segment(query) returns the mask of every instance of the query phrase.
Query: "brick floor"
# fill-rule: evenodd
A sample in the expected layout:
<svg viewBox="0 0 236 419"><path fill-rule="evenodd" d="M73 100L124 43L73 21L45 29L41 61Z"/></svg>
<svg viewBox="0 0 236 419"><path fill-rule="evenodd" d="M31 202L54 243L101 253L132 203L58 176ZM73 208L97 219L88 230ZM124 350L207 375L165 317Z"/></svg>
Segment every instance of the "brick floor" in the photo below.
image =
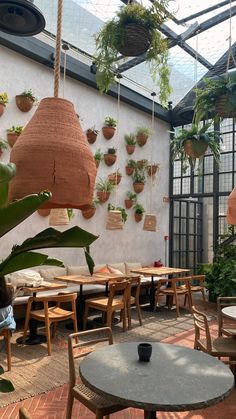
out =
<svg viewBox="0 0 236 419"><path fill-rule="evenodd" d="M18 418L18 411L20 406L24 406L30 413L33 419L64 419L65 417L67 398L67 384L45 394L38 395L0 409L0 419L14 419ZM229 397L224 401L206 409L187 412L161 412L157 415L159 419L210 419L236 419L236 388ZM169 337L169 329L166 337L161 341L163 342L175 344L193 348L194 334L194 329L186 330L181 325L182 331L178 333L174 333L176 329L173 330L173 335ZM118 413L111 415L111 419L135 419L144 417L141 410L130 408ZM72 419L79 418L94 419L95 416L83 406L79 402L75 401L74 403ZM215 319L211 323L211 331L212 335L216 335L217 331L217 324ZM214 315L214 310L211 305L208 309L208 314ZM161 332L168 328L168 319L165 325L165 327L161 328ZM150 330L155 326L151 323ZM179 323L177 329L179 332ZM0 397L4 397L3 393Z"/></svg>

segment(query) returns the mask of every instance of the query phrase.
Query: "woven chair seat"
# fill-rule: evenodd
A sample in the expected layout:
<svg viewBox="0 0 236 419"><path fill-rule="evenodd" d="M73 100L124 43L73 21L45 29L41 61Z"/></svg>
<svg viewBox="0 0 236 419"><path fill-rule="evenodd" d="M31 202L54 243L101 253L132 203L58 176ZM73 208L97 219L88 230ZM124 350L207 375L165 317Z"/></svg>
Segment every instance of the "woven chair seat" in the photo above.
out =
<svg viewBox="0 0 236 419"><path fill-rule="evenodd" d="M86 300L86 304L88 301L90 305L93 305L93 307L99 307L99 308L103 307L107 307L108 303L108 297L100 298L102 297L96 297L98 298L88 299ZM116 307L117 305L117 310L120 306L122 301L122 295L120 299L118 295L117 297L114 298L112 302L112 307Z"/></svg>
<svg viewBox="0 0 236 419"><path fill-rule="evenodd" d="M106 399L102 396L98 394L95 393L86 386L85 385L81 383L82 384L77 384L73 389L73 393L75 393L75 397L79 400L86 406L95 413L97 409L101 409L108 410L113 409L116 411L124 408L119 405L116 405L112 402Z"/></svg>
<svg viewBox="0 0 236 419"><path fill-rule="evenodd" d="M217 337L219 338L212 339L212 348L211 355L215 356L226 357L231 357L236 358L236 341L230 338L224 337ZM206 339L200 339L199 341L202 345L206 347L207 343Z"/></svg>
<svg viewBox="0 0 236 419"><path fill-rule="evenodd" d="M60 307L55 307L49 307L48 311L49 319L54 319L64 317L69 317L74 313L71 311L65 310ZM40 310L36 310L31 312L31 317L44 318L45 318L45 314L44 309Z"/></svg>

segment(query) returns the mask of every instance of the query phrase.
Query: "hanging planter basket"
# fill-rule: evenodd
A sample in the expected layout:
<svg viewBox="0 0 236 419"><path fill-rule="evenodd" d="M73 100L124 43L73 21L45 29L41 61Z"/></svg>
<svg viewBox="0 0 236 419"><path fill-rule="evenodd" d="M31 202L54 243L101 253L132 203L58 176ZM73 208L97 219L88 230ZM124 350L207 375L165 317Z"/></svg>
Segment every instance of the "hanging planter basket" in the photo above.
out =
<svg viewBox="0 0 236 419"><path fill-rule="evenodd" d="M0 115L1 117L4 112L5 110L5 105L2 103L0 103Z"/></svg>
<svg viewBox="0 0 236 419"><path fill-rule="evenodd" d="M106 126L102 128L104 138L108 140L109 140L114 136L116 129L112 127Z"/></svg>
<svg viewBox="0 0 236 419"><path fill-rule="evenodd" d="M158 167L159 169L158 165L149 165L148 164L147 169L148 176L153 176L157 173Z"/></svg>
<svg viewBox="0 0 236 419"><path fill-rule="evenodd" d="M122 176L122 175L115 173L111 173L113 174L108 175L108 178L109 182L113 184L113 185L117 185L121 182Z"/></svg>
<svg viewBox="0 0 236 419"><path fill-rule="evenodd" d="M152 214L146 214L145 217L144 221L143 230L148 231L154 231L154 233L157 229L157 223L156 216Z"/></svg>
<svg viewBox="0 0 236 419"><path fill-rule="evenodd" d="M151 39L150 34L148 29L142 26L132 23L125 25L124 31L124 35L122 45L119 49L120 53L125 56L132 57L138 56L144 54L148 49L150 45Z"/></svg>
<svg viewBox="0 0 236 419"><path fill-rule="evenodd" d="M143 218L143 214L138 213L134 213L134 217L136 222L138 222L142 221Z"/></svg>
<svg viewBox="0 0 236 419"><path fill-rule="evenodd" d="M87 135L87 139L89 143L90 144L96 143L95 142L97 138L97 134L95 132L91 131L88 132L87 130L86 137Z"/></svg>
<svg viewBox="0 0 236 419"><path fill-rule="evenodd" d="M128 209L132 208L133 204L134 206L134 201L130 199L125 199L124 204L125 202L125 207Z"/></svg>
<svg viewBox="0 0 236 419"><path fill-rule="evenodd" d="M112 166L115 162L117 158L118 157L114 154L104 154L104 162L105 162L107 166Z"/></svg>
<svg viewBox="0 0 236 419"><path fill-rule="evenodd" d="M122 214L121 211L117 210L109 210L107 215L106 228L108 230L122 230L123 228Z"/></svg>
<svg viewBox="0 0 236 419"><path fill-rule="evenodd" d="M215 108L216 112L220 117L225 118L232 118L236 117L236 109L232 109L232 105L230 103L229 99L227 95L223 95L219 97L215 103Z"/></svg>
<svg viewBox="0 0 236 419"><path fill-rule="evenodd" d="M135 182L134 184L133 182L133 187L135 192L138 193L142 192L144 188L144 183L139 183Z"/></svg>
<svg viewBox="0 0 236 419"><path fill-rule="evenodd" d="M49 209L38 209L37 211L40 216L42 217L46 217L50 215L50 211L52 210Z"/></svg>
<svg viewBox="0 0 236 419"><path fill-rule="evenodd" d="M126 166L125 171L126 169L126 173L129 177L130 176L132 175L134 171L134 167Z"/></svg>
<svg viewBox="0 0 236 419"><path fill-rule="evenodd" d="M95 215L96 209L95 207L91 207L91 208L85 211L82 211L82 215L85 219L89 219L93 217Z"/></svg>
<svg viewBox="0 0 236 419"><path fill-rule="evenodd" d="M188 139L190 140L185 140L183 145L185 153L190 157L195 158L199 158L203 156L206 151L208 147L208 145L206 142L199 140L192 139L194 140L192 140Z"/></svg>
<svg viewBox="0 0 236 419"><path fill-rule="evenodd" d="M147 141L148 137L141 134L136 136L137 144L141 147L145 145Z"/></svg>
<svg viewBox="0 0 236 419"><path fill-rule="evenodd" d="M128 154L130 155L134 153L135 149L135 145L126 145L126 149Z"/></svg>
<svg viewBox="0 0 236 419"><path fill-rule="evenodd" d="M16 104L19 110L21 110L23 112L27 112L31 110L33 106L34 102L35 101L31 98L27 96L23 95L16 95L15 100L16 98Z"/></svg>
<svg viewBox="0 0 236 419"><path fill-rule="evenodd" d="M109 198L110 196L110 192L97 191L97 197L99 198L99 202L101 203L105 203Z"/></svg>
<svg viewBox="0 0 236 419"><path fill-rule="evenodd" d="M10 146L11 147L13 147L18 139L18 138L20 135L16 133L12 132L8 132L7 135L7 139Z"/></svg>

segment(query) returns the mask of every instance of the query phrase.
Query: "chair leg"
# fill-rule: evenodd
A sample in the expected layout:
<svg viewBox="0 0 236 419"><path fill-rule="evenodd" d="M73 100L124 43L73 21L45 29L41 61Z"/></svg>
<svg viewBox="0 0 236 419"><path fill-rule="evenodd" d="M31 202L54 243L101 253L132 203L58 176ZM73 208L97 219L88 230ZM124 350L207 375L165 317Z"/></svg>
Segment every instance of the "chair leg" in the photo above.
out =
<svg viewBox="0 0 236 419"><path fill-rule="evenodd" d="M56 334L57 322L53 322L52 329L52 338L54 338Z"/></svg>
<svg viewBox="0 0 236 419"><path fill-rule="evenodd" d="M123 311L124 312L123 315L123 330L125 333L126 329L126 323L127 309L126 305L125 304Z"/></svg>
<svg viewBox="0 0 236 419"><path fill-rule="evenodd" d="M179 302L178 297L179 296L175 295L175 301L176 307L177 317L181 316L180 315L179 306Z"/></svg>
<svg viewBox="0 0 236 419"><path fill-rule="evenodd" d="M139 321L140 325L141 327L142 325L142 318L140 306L138 301L138 304L136 301L136 308ZM155 306L156 308L156 305Z"/></svg>
<svg viewBox="0 0 236 419"><path fill-rule="evenodd" d="M50 327L50 323L48 318L46 316L45 319L45 327L46 331L47 343L48 355L51 356L51 340Z"/></svg>
<svg viewBox="0 0 236 419"><path fill-rule="evenodd" d="M72 415L73 405L74 400L74 396L71 394L70 390L69 390L67 402L66 419L71 419Z"/></svg>
<svg viewBox="0 0 236 419"><path fill-rule="evenodd" d="M201 289L203 301L204 305L204 308L206 306L206 302L204 288Z"/></svg>
<svg viewBox="0 0 236 419"><path fill-rule="evenodd" d="M187 294L185 294L184 302L184 306L186 306L187 298Z"/></svg>
<svg viewBox="0 0 236 419"><path fill-rule="evenodd" d="M11 333L8 329L6 339L6 343L7 359L8 371L11 371Z"/></svg>
<svg viewBox="0 0 236 419"><path fill-rule="evenodd" d="M88 316L89 308L89 307L86 303L85 306L84 316L83 325L83 330L86 330Z"/></svg>
<svg viewBox="0 0 236 419"><path fill-rule="evenodd" d="M111 328L112 328L112 312L113 311L109 310L107 312L107 326Z"/></svg>
<svg viewBox="0 0 236 419"><path fill-rule="evenodd" d="M30 311L27 310L26 315L25 323L24 327L23 338L23 344L25 344L25 340L26 338L29 325L30 315Z"/></svg>

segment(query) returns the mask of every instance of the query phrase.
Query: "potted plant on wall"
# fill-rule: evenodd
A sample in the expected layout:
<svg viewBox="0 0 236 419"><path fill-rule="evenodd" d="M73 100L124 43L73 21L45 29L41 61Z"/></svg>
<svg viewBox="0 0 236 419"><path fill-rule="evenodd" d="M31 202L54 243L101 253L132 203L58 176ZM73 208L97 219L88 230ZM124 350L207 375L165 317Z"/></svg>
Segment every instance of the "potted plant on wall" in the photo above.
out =
<svg viewBox="0 0 236 419"><path fill-rule="evenodd" d="M160 103L165 106L171 90L169 84L168 51L168 42L162 35L158 29L160 26L170 15L166 8L169 2L168 0L160 0L154 2L149 9L137 3L129 3L125 6L121 7L115 18L105 24L96 37L96 42L97 52L95 60L97 70L96 75L97 84L100 91L106 92L115 80L114 66L119 58L120 54L127 56L137 56L146 52L145 59L149 63L151 74L155 82L159 85L160 91Z"/></svg>
<svg viewBox="0 0 236 419"><path fill-rule="evenodd" d="M82 215L85 219L89 219L93 217L95 214L96 210L96 206L100 201L98 197L94 197L92 201L91 207L89 209L85 210L82 211Z"/></svg>
<svg viewBox="0 0 236 419"><path fill-rule="evenodd" d="M8 94L6 92L2 92L1 94L0 92L0 115L1 117L4 112L6 105L7 104L9 100L8 98Z"/></svg>
<svg viewBox="0 0 236 419"><path fill-rule="evenodd" d="M110 117L106 117L104 123L104 125L102 129L103 133L103 136L108 140L110 140L114 135L116 130L117 122L114 118Z"/></svg>
<svg viewBox="0 0 236 419"><path fill-rule="evenodd" d="M141 204L137 203L136 203L134 207L134 214L135 220L136 222L140 222L143 218L143 215L145 211L144 207Z"/></svg>
<svg viewBox="0 0 236 419"><path fill-rule="evenodd" d="M23 126L15 126L13 125L12 127L7 129L7 139L10 146L13 147L18 138L21 134L23 130Z"/></svg>
<svg viewBox="0 0 236 419"><path fill-rule="evenodd" d="M128 176L132 175L136 167L136 162L133 160L131 159L127 161L127 164L125 170L126 168L126 173Z"/></svg>
<svg viewBox="0 0 236 419"><path fill-rule="evenodd" d="M135 192L138 193L142 192L143 191L146 180L145 174L144 171L136 169L135 170L132 176L133 180L133 187Z"/></svg>
<svg viewBox="0 0 236 419"><path fill-rule="evenodd" d="M19 110L20 110L23 112L27 112L31 110L35 102L37 102L37 98L34 95L31 89L23 91L20 95L16 95L15 100L16 98L16 104Z"/></svg>
<svg viewBox="0 0 236 419"><path fill-rule="evenodd" d="M113 147L107 149L107 153L104 154L104 162L105 162L107 166L112 166L115 162L117 158L116 151L117 150Z"/></svg>
<svg viewBox="0 0 236 419"><path fill-rule="evenodd" d="M139 169L146 169L148 164L148 160L146 159L141 159L143 160L138 160L136 163L136 167Z"/></svg>
<svg viewBox="0 0 236 419"><path fill-rule="evenodd" d="M125 223L127 219L128 215L125 209L121 207L115 207L113 204L109 203L108 206L108 211L114 211L116 210L121 212L121 216L123 223Z"/></svg>
<svg viewBox="0 0 236 419"><path fill-rule="evenodd" d="M128 191L126 195L127 197L124 202L125 202L125 207L128 209L132 208L132 206L136 203L137 199L137 197L136 193L132 192L133 191Z"/></svg>
<svg viewBox="0 0 236 419"><path fill-rule="evenodd" d="M98 133L100 132L94 128L96 127L94 126L92 127L87 129L86 133L87 139L89 143L89 144L93 144L96 141Z"/></svg>
<svg viewBox="0 0 236 419"><path fill-rule="evenodd" d="M109 199L110 195L110 194L114 189L114 185L107 179L103 180L100 178L99 182L96 184L97 196L99 199L100 203L104 203L105 202Z"/></svg>
<svg viewBox="0 0 236 419"><path fill-rule="evenodd" d="M177 158L181 159L184 174L190 164L194 169L197 159L202 159L208 147L209 147L217 164L219 164L220 160L220 142L223 142L219 131L208 131L211 126L211 122L199 128L197 124L192 124L191 128L187 129L181 129L180 132L173 137L170 144L173 160Z"/></svg>
<svg viewBox="0 0 236 419"><path fill-rule="evenodd" d="M136 136L137 144L141 147L145 145L151 133L151 131L150 129L146 127L141 127L141 126L137 128L136 132Z"/></svg>
<svg viewBox="0 0 236 419"><path fill-rule="evenodd" d="M117 169L117 171L108 175L108 179L113 185L117 185L121 182L122 176L121 171L120 173L120 169Z"/></svg>
<svg viewBox="0 0 236 419"><path fill-rule="evenodd" d="M154 176L157 172L159 169L159 164L157 163L153 163L151 164L147 164L146 168L147 170L148 176Z"/></svg>
<svg viewBox="0 0 236 419"><path fill-rule="evenodd" d="M5 151L8 147L8 143L4 140L0 138L0 157L2 154L4 149Z"/></svg>
<svg viewBox="0 0 236 419"><path fill-rule="evenodd" d="M135 134L130 133L132 134L130 134L125 134L124 137L124 141L125 139L127 153L130 155L134 153L136 144Z"/></svg>
<svg viewBox="0 0 236 419"><path fill-rule="evenodd" d="M103 159L103 154L99 148L95 153L94 156L95 163L97 168L99 167L100 163Z"/></svg>

